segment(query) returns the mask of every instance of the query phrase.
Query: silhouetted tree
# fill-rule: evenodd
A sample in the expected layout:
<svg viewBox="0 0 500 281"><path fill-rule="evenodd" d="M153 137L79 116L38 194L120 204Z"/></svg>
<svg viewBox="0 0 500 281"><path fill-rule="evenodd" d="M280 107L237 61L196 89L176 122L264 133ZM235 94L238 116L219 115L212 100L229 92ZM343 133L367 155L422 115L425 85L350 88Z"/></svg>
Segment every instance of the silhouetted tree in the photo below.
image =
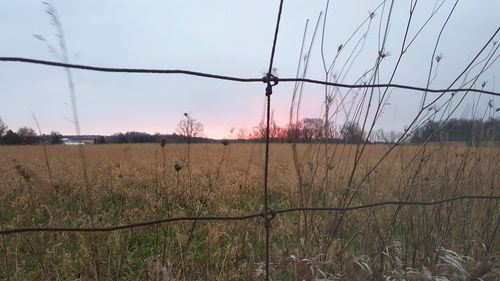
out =
<svg viewBox="0 0 500 281"><path fill-rule="evenodd" d="M308 142L321 139L323 135L323 131L324 127L323 120L319 118L304 118L301 123L302 123L302 130L301 134L304 141Z"/></svg>
<svg viewBox="0 0 500 281"><path fill-rule="evenodd" d="M372 135L372 136L371 140L375 142L384 143L395 143L401 135L402 134L395 131L385 131L382 129L377 129Z"/></svg>
<svg viewBox="0 0 500 281"><path fill-rule="evenodd" d="M106 142L105 137L103 136L98 136L98 137L94 139L94 144L105 144Z"/></svg>
<svg viewBox="0 0 500 281"><path fill-rule="evenodd" d="M128 143L128 141L126 137L123 133L116 133L111 136L112 143Z"/></svg>
<svg viewBox="0 0 500 281"><path fill-rule="evenodd" d="M63 143L62 138L63 137L62 134L56 131L52 131L50 135L50 144L61 144Z"/></svg>
<svg viewBox="0 0 500 281"><path fill-rule="evenodd" d="M281 137L285 135L286 137L286 133L283 134L283 130L279 127L274 119L274 115L271 115L269 134L270 140L276 140L274 141L281 139ZM253 137L255 139L261 140L265 140L266 136L266 134L267 124L265 120L261 121L258 126L254 128Z"/></svg>
<svg viewBox="0 0 500 281"><path fill-rule="evenodd" d="M184 119L180 120L180 121L177 126L176 131L176 132L180 134L186 138L188 142L191 142L192 138L199 136L203 133L204 128L202 123L196 119L192 117L191 117L189 113L184 113Z"/></svg>
<svg viewBox="0 0 500 281"><path fill-rule="evenodd" d="M17 133L18 137L19 136L21 143L22 144L36 144L38 141L38 137L34 129L27 127L20 127Z"/></svg>
<svg viewBox="0 0 500 281"><path fill-rule="evenodd" d="M411 137L410 141L414 143L426 142L427 141L431 142L444 141L466 142L470 144L479 141L500 140L500 119L491 118L487 120L469 119L450 119L443 123L436 121L429 121L422 126L416 129Z"/></svg>
<svg viewBox="0 0 500 281"><path fill-rule="evenodd" d="M301 121L298 122L289 124L286 128L286 134L288 142L298 142L302 140L302 129L303 125Z"/></svg>
<svg viewBox="0 0 500 281"><path fill-rule="evenodd" d="M2 137L7 130L8 128L7 126L0 117L0 137Z"/></svg>
<svg viewBox="0 0 500 281"><path fill-rule="evenodd" d="M154 140L153 136L149 134L144 132L140 132L130 131L131 132L126 132L125 135L124 135L128 143L149 143L154 141Z"/></svg>
<svg viewBox="0 0 500 281"><path fill-rule="evenodd" d="M238 132L237 138L240 140L245 140L249 138L249 134L247 129L245 128L240 128Z"/></svg>
<svg viewBox="0 0 500 281"><path fill-rule="evenodd" d="M341 137L342 139L345 143L356 144L363 142L364 133L357 122L349 122L345 124L344 125L341 131Z"/></svg>
<svg viewBox="0 0 500 281"><path fill-rule="evenodd" d="M3 143L9 145L15 145L20 144L22 140L21 139L18 134L11 130L8 130L4 136L2 138Z"/></svg>

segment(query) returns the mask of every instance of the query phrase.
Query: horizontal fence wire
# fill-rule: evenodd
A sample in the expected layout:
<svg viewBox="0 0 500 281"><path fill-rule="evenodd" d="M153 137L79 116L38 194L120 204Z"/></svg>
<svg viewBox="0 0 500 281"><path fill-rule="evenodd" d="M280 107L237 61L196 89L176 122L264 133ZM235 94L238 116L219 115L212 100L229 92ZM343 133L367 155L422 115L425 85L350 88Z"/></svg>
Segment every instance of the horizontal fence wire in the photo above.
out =
<svg viewBox="0 0 500 281"><path fill-rule="evenodd" d="M293 212L313 212L317 211L334 212L346 212L364 209L369 209L388 206L426 206L439 205L458 201L471 200L475 200L500 201L500 195L484 196L480 196L473 195L469 196L462 196L433 201L386 201L362 205L353 206L349 207L316 207L294 208L279 210L275 211L276 215L281 214Z"/></svg>
<svg viewBox="0 0 500 281"><path fill-rule="evenodd" d="M205 216L183 217L176 217L166 218L150 221L145 221L137 223L113 226L95 227L63 227L59 226L53 227L29 227L15 228L3 230L0 230L0 236L11 234L31 232L109 232L136 228L157 225L171 222L190 221L238 221L251 219L263 216L259 213L257 214L239 216Z"/></svg>
<svg viewBox="0 0 500 281"><path fill-rule="evenodd" d="M240 221L258 218L265 218L266 214L263 212L253 214L237 216L207 216L185 217L174 217L136 223L115 226L91 227L65 227L59 226L49 227L25 227L6 229L0 230L0 236L12 234L42 232L110 232L157 225L173 222L192 221ZM433 201L386 201L347 207L314 207L292 208L277 210L268 210L274 217L281 214L299 212L349 212L358 210L392 206L425 206L440 205L460 201L470 200L477 201L500 201L500 195L482 196L471 195L467 196L462 196L454 197Z"/></svg>
<svg viewBox="0 0 500 281"><path fill-rule="evenodd" d="M179 74L209 78L222 80L226 80L238 82L263 82L262 78L243 78L228 76L211 74L207 73L185 70L154 69L136 68L121 68L103 67L66 63L54 61L42 60L19 57L0 57L0 61L7 62L16 62L49 66L66 68L100 72L121 73L155 74Z"/></svg>
<svg viewBox="0 0 500 281"><path fill-rule="evenodd" d="M100 72L119 73L155 74L174 74L194 76L222 80L239 82L252 83L258 82L265 83L267 82L266 78L247 78L221 75L187 70L169 69L128 68L122 68L102 67L87 65L65 63L54 61L43 60L20 57L0 57L0 62L13 62L33 64L75 69ZM482 89L467 88L445 89L437 89L400 84L354 84L338 83L312 79L304 78L279 78L275 77L276 81L283 82L300 82L321 85L333 86L335 87L352 89L375 88L395 88L407 90L435 93L452 93L469 92L480 93L495 96L500 96L500 92L490 91Z"/></svg>

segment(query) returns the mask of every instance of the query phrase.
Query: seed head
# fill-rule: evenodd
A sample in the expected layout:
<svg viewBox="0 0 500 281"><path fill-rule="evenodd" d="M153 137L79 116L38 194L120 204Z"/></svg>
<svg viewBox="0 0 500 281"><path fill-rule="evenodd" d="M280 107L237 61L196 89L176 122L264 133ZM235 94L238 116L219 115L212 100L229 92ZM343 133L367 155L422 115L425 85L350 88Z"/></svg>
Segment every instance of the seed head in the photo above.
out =
<svg viewBox="0 0 500 281"><path fill-rule="evenodd" d="M174 165L174 167L176 171L177 172L178 172L183 168L181 164L179 162L175 162L177 163Z"/></svg>
<svg viewBox="0 0 500 281"><path fill-rule="evenodd" d="M439 61L442 60L443 56L442 53L437 55L436 56L435 58L437 63L441 62Z"/></svg>
<svg viewBox="0 0 500 281"><path fill-rule="evenodd" d="M390 52L385 51L385 49L382 49L381 51L380 49L378 53L380 58L383 59L389 56L390 56Z"/></svg>

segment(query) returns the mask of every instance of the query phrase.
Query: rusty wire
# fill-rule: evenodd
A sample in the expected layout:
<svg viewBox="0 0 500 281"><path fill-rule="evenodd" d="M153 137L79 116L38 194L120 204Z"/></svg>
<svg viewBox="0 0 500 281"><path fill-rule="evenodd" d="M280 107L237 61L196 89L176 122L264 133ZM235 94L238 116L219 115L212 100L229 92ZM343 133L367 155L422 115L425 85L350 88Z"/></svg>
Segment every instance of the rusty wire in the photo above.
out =
<svg viewBox="0 0 500 281"><path fill-rule="evenodd" d="M266 83L266 77L260 78L248 78L214 74L188 70L170 69L125 68L121 68L103 67L87 65L63 63L54 61L36 59L21 57L0 57L0 62L14 62L49 66L101 72L119 73L154 74L175 74L192 76L238 82L249 83L262 82ZM396 88L406 90L426 92L437 93L452 93L469 92L480 93L495 96L500 96L500 92L490 91L482 89L466 89L460 88L438 89L393 83L385 84L352 84L329 82L320 80L304 78L278 78L274 77L275 80L281 82L301 82L320 85L334 86L335 87L352 89L375 88Z"/></svg>
<svg viewBox="0 0 500 281"><path fill-rule="evenodd" d="M51 226L39 227L22 227L0 230L0 236L21 233L50 232L110 232L150 226L173 222L190 221L240 221L258 218L265 218L265 213L261 212L253 214L237 216L209 216L187 217L174 217L136 223L113 226L76 227ZM500 201L500 195L483 196L479 195L468 195L464 196L453 197L434 201L386 201L341 208L342 207L316 207L292 208L277 210L269 209L267 214L270 219L283 214L298 212L314 212L318 211L333 212L346 212L365 209L393 206L423 206L440 205L460 201L470 200L479 201Z"/></svg>
<svg viewBox="0 0 500 281"><path fill-rule="evenodd" d="M266 125L265 148L264 186L264 208L263 213L265 221L264 223L265 231L265 280L270 281L270 236L271 222L275 215L274 211L271 210L269 206L268 178L269 174L269 156L270 134L271 104L272 87L278 84L279 79L275 76L272 73L277 41L283 6L283 0L280 0L273 41L269 64L268 71L265 77L265 81L266 85L265 92L267 104L266 111Z"/></svg>

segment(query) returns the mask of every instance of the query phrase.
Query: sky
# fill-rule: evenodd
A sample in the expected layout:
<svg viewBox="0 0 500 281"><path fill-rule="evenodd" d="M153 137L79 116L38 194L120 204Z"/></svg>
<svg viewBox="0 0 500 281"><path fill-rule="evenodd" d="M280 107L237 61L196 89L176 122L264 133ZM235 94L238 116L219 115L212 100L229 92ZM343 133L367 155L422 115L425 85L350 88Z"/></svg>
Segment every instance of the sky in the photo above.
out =
<svg viewBox="0 0 500 281"><path fill-rule="evenodd" d="M181 69L241 77L261 77L267 71L279 0L236 1L232 0L104 1L67 1L53 0L64 29L70 63L110 67ZM82 134L109 134L128 131L172 133L186 111L204 124L206 136L217 138L231 137L240 128L251 129L261 121L265 104L264 83L248 84L179 75L158 75L103 73L73 70L77 103ZM0 117L13 131L22 126L35 127L34 114L45 134L55 129L64 134L75 134L69 92L64 69L45 66L6 62L0 62ZM442 57L431 88L446 88L470 61L500 25L500 0L464 0L459 2L441 38L437 51ZM56 46L55 31L41 1L0 1L0 56L57 60L47 49L45 44L32 35L40 35ZM274 65L279 77L295 77L305 23L309 19L307 40L311 40L312 30L320 12L325 10L326 0L285 0ZM445 1L441 8L425 27L405 55L393 83L406 84L425 87L434 46L439 31L455 1ZM382 1L332 1L326 19L323 47L326 61L334 60L338 48ZM376 126L387 130L402 130L416 113L421 93L393 89L384 112ZM380 83L387 80L397 58L409 13L410 1L395 1L385 50L389 55L381 65ZM386 17L391 2L386 0L385 13L378 9L366 35L365 44L346 76L343 83L355 83L362 73L373 66L378 53L378 33L381 16ZM272 109L274 118L280 126L288 122L294 84L283 82L273 88ZM323 109L324 87L305 84L299 117L320 117ZM321 58L321 27L313 45L307 78L323 80L325 75ZM414 35L432 11L436 1L418 1L409 34ZM484 73L479 82L486 81L485 90L499 91L500 59ZM340 56L332 72L339 72L344 62L348 59L350 44ZM491 98L476 95L483 105ZM466 102L460 112L464 113L471 104Z"/></svg>

